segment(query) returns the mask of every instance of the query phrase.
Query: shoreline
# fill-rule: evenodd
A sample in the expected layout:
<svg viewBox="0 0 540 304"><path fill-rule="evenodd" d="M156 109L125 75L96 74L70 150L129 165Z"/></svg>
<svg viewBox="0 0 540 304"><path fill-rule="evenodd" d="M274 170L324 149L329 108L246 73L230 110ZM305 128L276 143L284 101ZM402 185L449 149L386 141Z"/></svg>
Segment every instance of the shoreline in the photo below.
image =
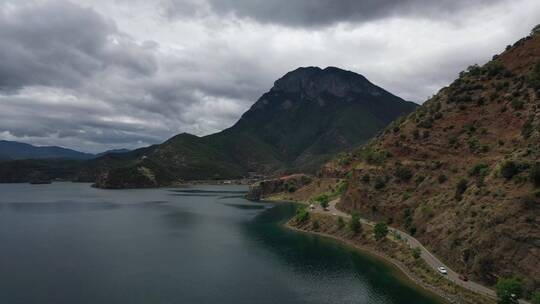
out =
<svg viewBox="0 0 540 304"><path fill-rule="evenodd" d="M286 228L299 233L316 235L325 238L338 242L342 245L349 247L361 254L364 254L376 259L385 264L393 268L393 271L400 272L396 274L399 275L398 280L399 280L413 288L420 289L421 292L426 293L431 297L444 301L446 303L459 303L445 293L429 285L425 284L410 271L405 265L383 253L372 249L366 246L362 246L344 238L323 232L301 229L290 225L290 220L282 226Z"/></svg>
<svg viewBox="0 0 540 304"><path fill-rule="evenodd" d="M435 272L426 265L419 266L417 274L414 270L415 268L389 255L392 251L387 252L383 249L373 248L372 246L360 244L346 237L325 232L315 231L312 228L298 227L292 225L294 217L283 224L288 229L301 233L311 234L336 241L357 251L375 258L391 266L399 277L404 283L414 285L410 287L416 288L446 303L474 303L495 304L496 300L483 294L469 290L443 277L438 277L439 274ZM260 202L277 203L284 202L305 205L309 205L309 203L302 200L287 199L277 196L271 196L261 199ZM314 213L316 215L331 218L327 215ZM320 227L324 226L323 222ZM397 253L394 250L393 254ZM430 281L436 284L431 284ZM403 250L404 248L398 249Z"/></svg>

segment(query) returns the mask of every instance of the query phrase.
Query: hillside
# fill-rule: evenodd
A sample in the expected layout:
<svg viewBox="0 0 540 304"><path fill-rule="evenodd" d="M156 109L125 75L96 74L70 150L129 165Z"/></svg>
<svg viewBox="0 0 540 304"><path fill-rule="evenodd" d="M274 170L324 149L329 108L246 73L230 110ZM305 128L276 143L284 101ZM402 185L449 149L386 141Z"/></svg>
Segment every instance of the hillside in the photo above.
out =
<svg viewBox="0 0 540 304"><path fill-rule="evenodd" d="M404 100L376 86L359 74L331 67L325 69L306 67L290 72L275 82L270 91L262 95L235 125L221 132L203 137L182 133L144 152L136 151L127 154L130 159L119 161L101 161L101 167L105 169L98 179L97 186L106 188L147 187L160 185L179 180L214 179L230 179L246 176L250 172L269 174L290 171L314 171L337 152L348 150L364 142L381 130L394 119L415 109L415 104Z"/></svg>
<svg viewBox="0 0 540 304"><path fill-rule="evenodd" d="M396 121L377 137L353 152L341 155L325 165L320 172L321 177L346 177L347 185L342 195L340 208L349 212L358 211L363 217L386 221L391 225L408 231L459 273L469 273L472 278L491 285L499 278L516 276L522 280L528 292L540 289L540 162L540 32L519 41L484 66L472 66L460 74L459 78L405 118Z"/></svg>
<svg viewBox="0 0 540 304"><path fill-rule="evenodd" d="M95 155L55 146L34 146L29 144L11 141L0 140L0 160L42 159L89 159L95 157Z"/></svg>

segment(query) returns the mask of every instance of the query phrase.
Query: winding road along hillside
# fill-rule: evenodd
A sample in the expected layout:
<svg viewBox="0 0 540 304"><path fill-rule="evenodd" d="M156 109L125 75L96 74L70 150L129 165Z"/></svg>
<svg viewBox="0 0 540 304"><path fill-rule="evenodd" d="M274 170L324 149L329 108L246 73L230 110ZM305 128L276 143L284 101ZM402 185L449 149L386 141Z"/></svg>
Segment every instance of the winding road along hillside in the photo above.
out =
<svg viewBox="0 0 540 304"><path fill-rule="evenodd" d="M423 246L419 241L410 235L400 230L389 227L389 231L398 234L408 243L411 248L420 248L421 252L421 258L431 267L438 272L437 268L441 266L445 267L447 270L446 278L454 283L472 291L475 292L486 295L493 298L497 298L495 291L478 283L471 281L464 281L459 278L459 274L448 267ZM337 209L335 204L340 201L337 199L330 202L327 211L318 206L312 211L314 212L328 215L339 216L346 218L350 218L350 215ZM362 218L360 223L367 225L374 226L375 223ZM523 304L531 304L524 300L518 301Z"/></svg>

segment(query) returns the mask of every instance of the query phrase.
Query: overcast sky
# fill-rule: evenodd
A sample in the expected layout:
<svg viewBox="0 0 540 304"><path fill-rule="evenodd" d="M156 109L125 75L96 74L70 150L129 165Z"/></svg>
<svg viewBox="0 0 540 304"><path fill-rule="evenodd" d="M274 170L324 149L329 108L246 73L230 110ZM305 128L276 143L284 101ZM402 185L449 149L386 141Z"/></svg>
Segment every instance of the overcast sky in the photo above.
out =
<svg viewBox="0 0 540 304"><path fill-rule="evenodd" d="M21 141L39 145L57 145L92 152L115 148L133 148L161 142L182 131L204 136L230 126L283 74L300 66L335 66L362 74L376 84L403 98L420 103L453 80L459 71L474 63L484 63L506 46L527 35L532 27L540 22L540 0L209 0L80 0L76 1L20 0L0 0L0 139Z"/></svg>

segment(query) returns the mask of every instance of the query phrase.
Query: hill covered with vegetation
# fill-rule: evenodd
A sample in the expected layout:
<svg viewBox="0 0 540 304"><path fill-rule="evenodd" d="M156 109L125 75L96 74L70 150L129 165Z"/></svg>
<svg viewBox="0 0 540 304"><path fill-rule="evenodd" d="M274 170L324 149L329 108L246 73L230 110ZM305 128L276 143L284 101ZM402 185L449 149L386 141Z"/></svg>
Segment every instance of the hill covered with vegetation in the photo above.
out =
<svg viewBox="0 0 540 304"><path fill-rule="evenodd" d="M408 231L457 271L490 285L502 278L516 277L522 281L527 292L540 289L540 155L540 33L536 32L512 45L483 66L474 65L468 68L449 86L442 89L413 113L392 123L383 133L352 153L342 154L321 168L320 176L345 177L347 186L342 189L340 208Z"/></svg>
<svg viewBox="0 0 540 304"><path fill-rule="evenodd" d="M327 68L307 67L290 72L275 82L271 90L263 95L232 127L218 133L202 137L184 133L171 138L162 144L125 154L120 157L94 160L83 175L88 177L98 175L96 186L106 188L147 187L162 185L181 180L214 179L231 179L246 176L251 172L266 174L300 171L313 172L337 152L348 150L366 141L399 116L409 113L416 108L416 104L406 101L376 86L359 74L332 67Z"/></svg>

